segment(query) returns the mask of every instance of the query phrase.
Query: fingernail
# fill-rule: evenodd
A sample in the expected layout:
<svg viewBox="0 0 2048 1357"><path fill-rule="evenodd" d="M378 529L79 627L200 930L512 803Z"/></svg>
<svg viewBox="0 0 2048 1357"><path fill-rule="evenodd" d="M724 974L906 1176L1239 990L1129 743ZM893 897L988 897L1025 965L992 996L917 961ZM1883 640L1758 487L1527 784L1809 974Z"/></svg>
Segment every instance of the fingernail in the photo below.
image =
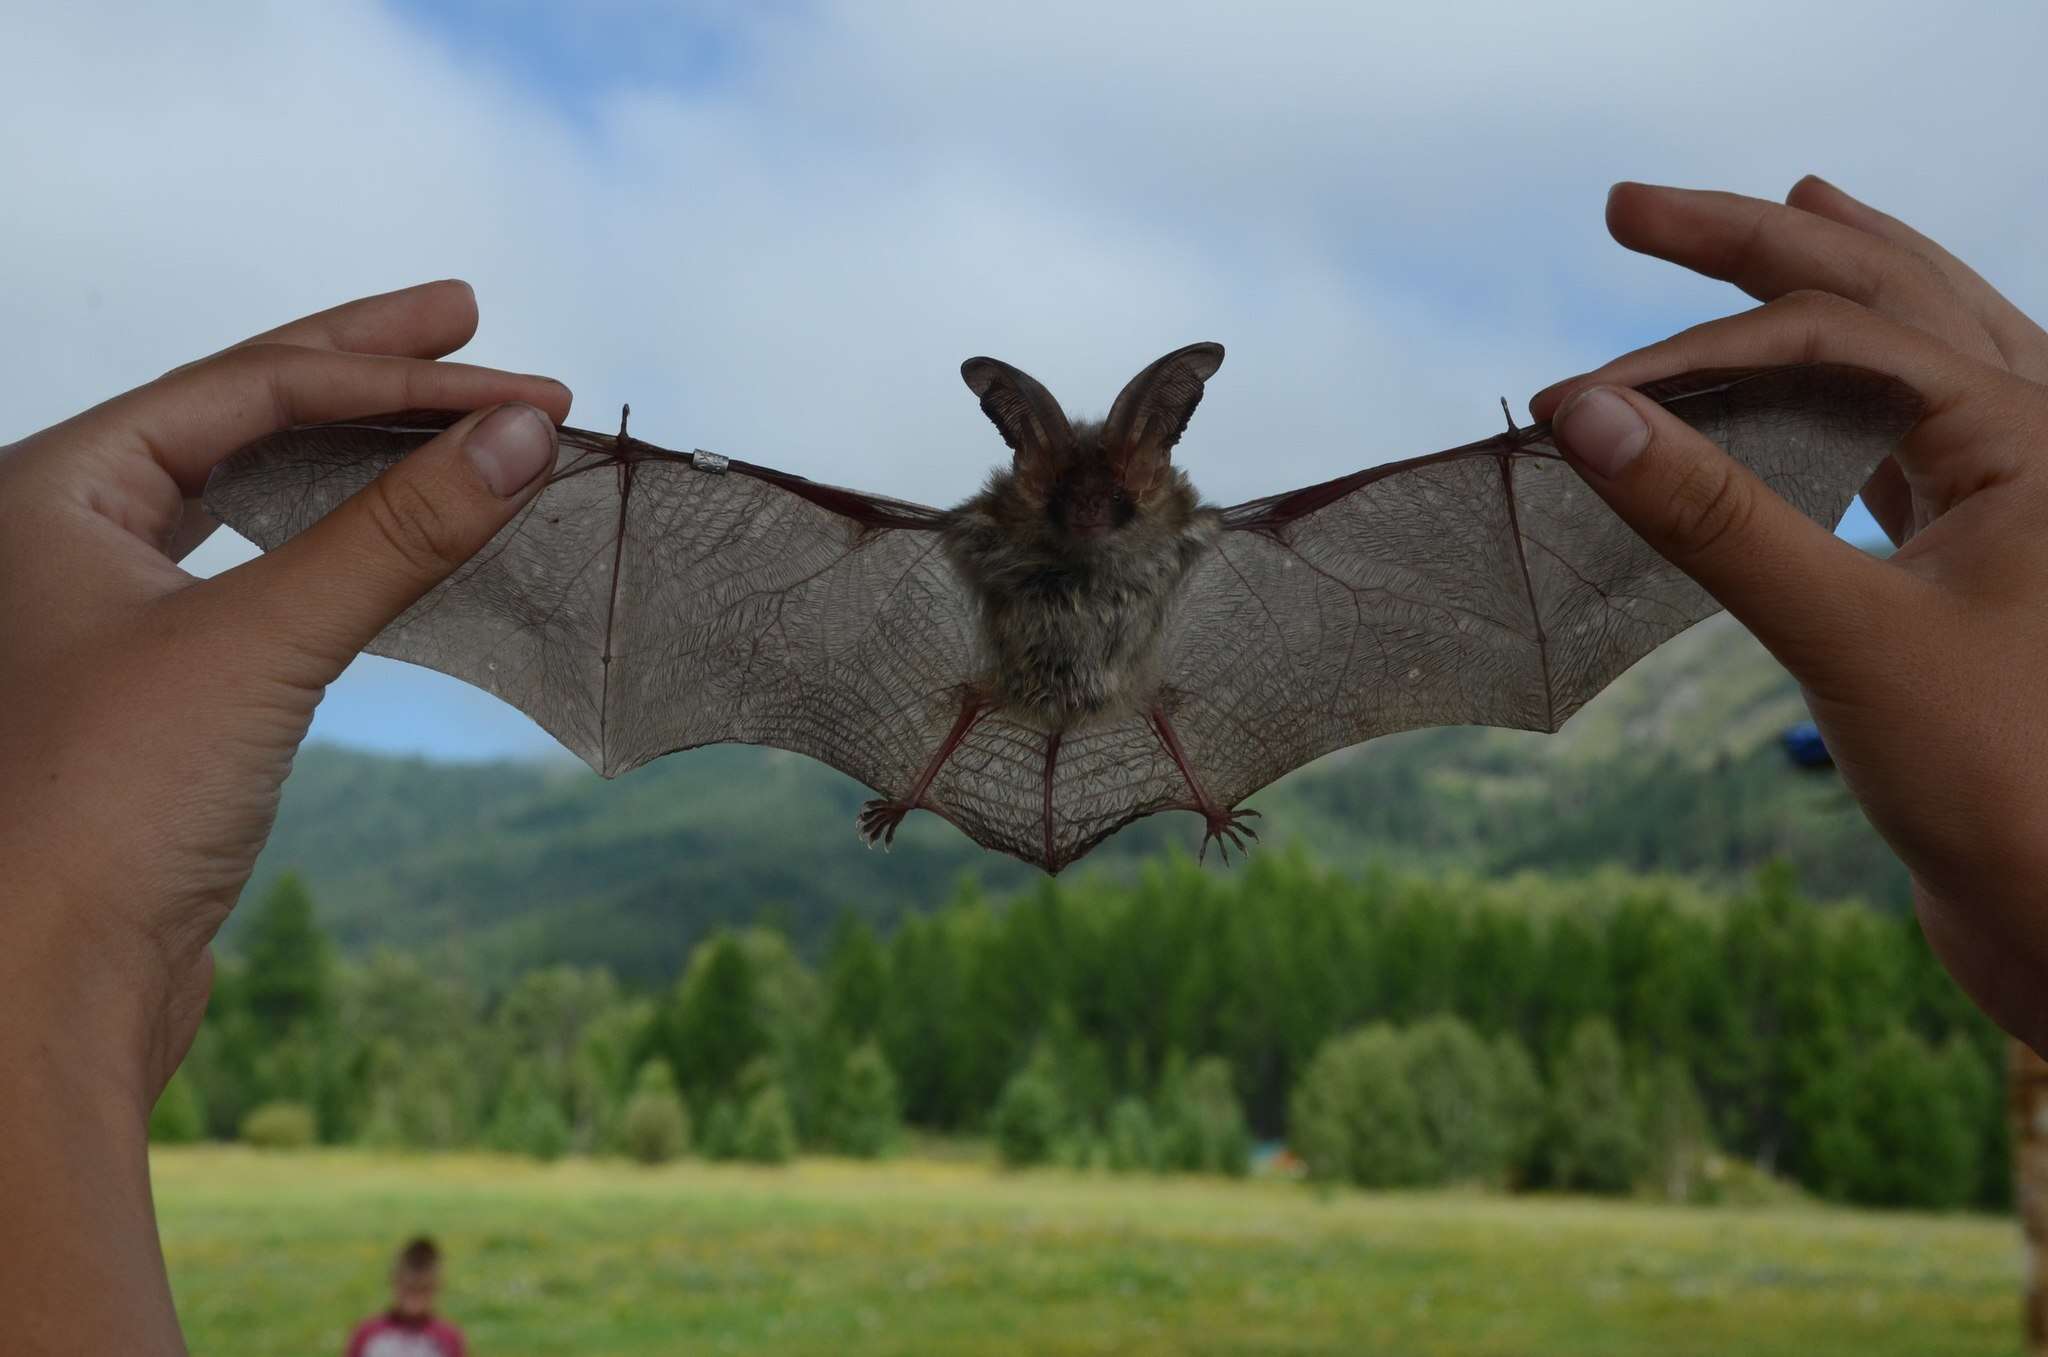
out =
<svg viewBox="0 0 2048 1357"><path fill-rule="evenodd" d="M465 449L487 485L501 498L509 498L520 492L555 461L555 433L552 425L543 413L529 405L511 403L491 412L471 430Z"/></svg>
<svg viewBox="0 0 2048 1357"><path fill-rule="evenodd" d="M1650 437L1650 428L1633 406L1610 387L1592 387L1574 396L1556 415L1552 425L1573 455L1597 474L1609 479L1617 475L1645 449Z"/></svg>

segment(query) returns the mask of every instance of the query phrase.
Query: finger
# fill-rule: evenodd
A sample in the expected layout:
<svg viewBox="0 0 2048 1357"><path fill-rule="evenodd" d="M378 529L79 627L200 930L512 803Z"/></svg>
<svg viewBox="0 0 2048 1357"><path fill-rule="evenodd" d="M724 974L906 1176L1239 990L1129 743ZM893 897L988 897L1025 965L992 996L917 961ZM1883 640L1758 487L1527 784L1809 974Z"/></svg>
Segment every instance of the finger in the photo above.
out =
<svg viewBox="0 0 2048 1357"><path fill-rule="evenodd" d="M329 683L382 629L485 545L534 494L556 457L554 424L536 407L510 402L473 414L413 452L311 527L266 555L219 576L233 599L234 611L257 635L283 643L282 663L304 662L310 668L281 676L313 687Z"/></svg>
<svg viewBox="0 0 2048 1357"><path fill-rule="evenodd" d="M231 452L260 436L298 425L408 409L470 410L506 401L531 402L557 421L565 419L572 399L566 387L552 379L446 362L341 353L268 343L242 346L166 376L95 408L80 419L112 440L126 439L162 467L187 497L198 496L212 467Z"/></svg>
<svg viewBox="0 0 2048 1357"><path fill-rule="evenodd" d="M1838 538L1775 494L1753 473L1656 402L1627 388L1601 384L1578 393L1558 413L1554 428L1560 445L1585 480L1641 538L1723 604L1802 682L1826 684L1860 664L1859 650L1897 591L1896 573Z"/></svg>
<svg viewBox="0 0 2048 1357"><path fill-rule="evenodd" d="M1538 420L1551 416L1573 393L1593 385L1639 386L1662 377L1702 369L1754 368L1811 363L1838 363L1870 369L1902 380L1923 398L1922 416L1893 454L1919 498L1936 514L1987 483L2012 477L2035 458L2028 443L2038 422L2039 389L1998 367L1968 359L1923 332L1879 316L1831 293L1795 293L1747 313L1712 321L1618 359L1599 370L1552 386L1530 402Z"/></svg>
<svg viewBox="0 0 2048 1357"><path fill-rule="evenodd" d="M1862 202L1817 176L1809 175L1799 181L1788 194L1787 204L1890 242L1929 261L1970 308L2013 371L2036 381L2048 381L2048 333L1962 260L1916 229Z"/></svg>
<svg viewBox="0 0 2048 1357"><path fill-rule="evenodd" d="M421 284L344 303L254 336L233 347L268 343L287 344L345 352L437 359L464 346L474 334L479 316L473 289L464 281L451 279Z"/></svg>
<svg viewBox="0 0 2048 1357"><path fill-rule="evenodd" d="M1595 370L1553 384L1531 397L1530 410L1539 419L1550 417L1571 393L1594 384L1640 385L1659 378L1704 368L1746 368L1818 362L1842 363L1870 368L1902 379L1920 391L1934 414L1959 404L1982 384L1985 365L1971 363L1926 333L1885 318L1836 294L1804 291L1789 294L1763 306L1701 324L1617 358Z"/></svg>
<svg viewBox="0 0 2048 1357"><path fill-rule="evenodd" d="M1928 258L1887 239L1800 208L1735 194L1621 183L1610 192L1606 213L1610 233L1624 246L1731 283L1763 302L1808 288L1833 293L1939 337L1964 352L1988 361L2002 361L2000 352L1973 309Z"/></svg>

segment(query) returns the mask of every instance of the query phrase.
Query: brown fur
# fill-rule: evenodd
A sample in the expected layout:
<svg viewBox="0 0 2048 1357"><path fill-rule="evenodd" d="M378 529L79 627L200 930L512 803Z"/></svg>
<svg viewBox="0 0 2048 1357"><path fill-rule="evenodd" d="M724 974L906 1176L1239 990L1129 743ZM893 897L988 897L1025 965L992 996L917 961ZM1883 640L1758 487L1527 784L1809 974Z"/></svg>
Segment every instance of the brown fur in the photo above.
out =
<svg viewBox="0 0 2048 1357"><path fill-rule="evenodd" d="M995 471L983 491L954 510L944 531L944 549L979 599L986 668L984 683L998 706L1050 731L1062 731L1101 717L1121 717L1144 709L1155 698L1159 680L1161 635L1174 593L1221 529L1218 511L1203 504L1183 471L1167 466L1133 497L1113 474L1099 424L1076 424L1057 477L1021 475L1015 467Z"/></svg>

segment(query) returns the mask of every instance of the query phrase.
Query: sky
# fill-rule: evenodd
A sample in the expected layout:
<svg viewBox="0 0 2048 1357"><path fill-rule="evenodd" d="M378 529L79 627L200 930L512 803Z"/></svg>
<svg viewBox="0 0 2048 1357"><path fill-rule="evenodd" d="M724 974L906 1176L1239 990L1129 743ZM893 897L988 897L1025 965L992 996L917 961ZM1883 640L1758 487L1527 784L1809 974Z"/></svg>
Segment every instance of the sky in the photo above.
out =
<svg viewBox="0 0 2048 1357"><path fill-rule="evenodd" d="M559 376L577 393L573 423L609 430L629 399L636 434L666 446L708 448L827 480L941 505L964 497L1005 452L956 375L962 358L986 352L1033 372L1077 414L1100 413L1125 379L1156 355L1194 340L1221 340L1230 354L1176 454L1208 497L1226 503L1484 436L1541 385L1749 302L1731 289L1620 250L1601 227L1605 189L1623 177L1776 196L1813 170L1941 239L2035 315L2048 314L2048 163L2038 57L2048 49L2048 7L2031 0L1939 7L1922 3L1472 4L1198 3L943 5L904 2L488 3L101 4L15 7L0 38L0 259L0 444L259 329L354 296L448 275L474 283L484 319L465 359ZM553 741L493 698L425 670L366 658L329 691L315 736L365 747L452 757L546 753ZM208 574L252 550L224 532L189 564ZM1844 531L1875 534L1859 509Z"/></svg>

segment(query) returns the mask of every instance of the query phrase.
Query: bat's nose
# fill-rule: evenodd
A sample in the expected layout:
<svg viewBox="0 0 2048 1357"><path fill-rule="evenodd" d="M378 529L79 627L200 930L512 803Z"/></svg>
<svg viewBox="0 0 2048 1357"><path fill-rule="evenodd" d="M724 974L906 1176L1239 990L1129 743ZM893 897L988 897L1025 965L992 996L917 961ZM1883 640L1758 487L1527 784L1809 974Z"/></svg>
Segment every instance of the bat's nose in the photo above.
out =
<svg viewBox="0 0 2048 1357"><path fill-rule="evenodd" d="M1065 519L1065 525L1069 533L1077 538L1092 539L1105 535L1112 525L1112 517L1107 503L1084 503L1071 505Z"/></svg>

